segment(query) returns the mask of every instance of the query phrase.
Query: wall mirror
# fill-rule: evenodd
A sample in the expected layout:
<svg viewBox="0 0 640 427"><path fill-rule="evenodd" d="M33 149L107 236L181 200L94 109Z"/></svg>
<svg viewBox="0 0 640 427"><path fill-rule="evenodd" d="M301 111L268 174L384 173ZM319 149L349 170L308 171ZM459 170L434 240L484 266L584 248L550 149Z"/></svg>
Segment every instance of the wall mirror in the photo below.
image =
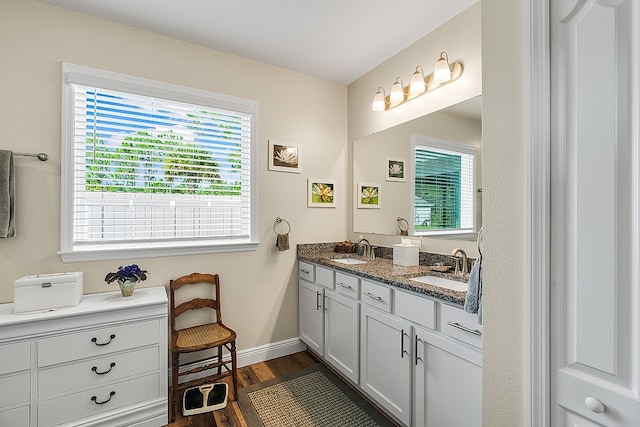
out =
<svg viewBox="0 0 640 427"><path fill-rule="evenodd" d="M438 222L440 218L434 209L417 193L424 192L420 184L416 185L415 177L414 144L418 141L432 141L436 144L441 143L475 151L474 188L470 191L472 224L468 233L443 230L439 231L430 230L428 237L475 239L474 232L482 225L482 175L482 116L481 95L438 111L355 141L353 145L353 195L353 233L369 233L387 235L401 235L401 229L407 229L407 234L423 233L427 227ZM417 172L420 177L420 165Z"/></svg>

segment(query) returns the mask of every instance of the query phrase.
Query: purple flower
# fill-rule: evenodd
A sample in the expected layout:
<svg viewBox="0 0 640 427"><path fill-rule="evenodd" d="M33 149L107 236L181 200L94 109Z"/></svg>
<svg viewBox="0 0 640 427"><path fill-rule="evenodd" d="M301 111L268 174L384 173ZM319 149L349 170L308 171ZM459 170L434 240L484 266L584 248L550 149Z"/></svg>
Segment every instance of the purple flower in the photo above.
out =
<svg viewBox="0 0 640 427"><path fill-rule="evenodd" d="M119 266L117 272L111 272L106 275L104 280L108 283L111 283L115 281L128 281L132 282L143 281L147 279L147 275L148 271L142 269L136 264L125 266Z"/></svg>

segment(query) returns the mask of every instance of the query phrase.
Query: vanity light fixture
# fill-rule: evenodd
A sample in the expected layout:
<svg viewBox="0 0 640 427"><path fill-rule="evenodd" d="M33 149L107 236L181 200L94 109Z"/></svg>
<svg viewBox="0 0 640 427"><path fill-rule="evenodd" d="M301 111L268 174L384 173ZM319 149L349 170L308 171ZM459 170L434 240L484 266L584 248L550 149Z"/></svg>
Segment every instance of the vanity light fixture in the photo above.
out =
<svg viewBox="0 0 640 427"><path fill-rule="evenodd" d="M392 86L389 98L390 104L393 106L397 105L400 103L405 101L405 94L403 85L401 77L397 77L393 85Z"/></svg>
<svg viewBox="0 0 640 427"><path fill-rule="evenodd" d="M386 97L384 89L380 86L374 97L372 105L372 110L375 111L384 111L386 108Z"/></svg>
<svg viewBox="0 0 640 427"><path fill-rule="evenodd" d="M421 94L426 91L426 86L422 66L418 65L415 72L413 74L410 82L409 91L409 95L411 98L417 96Z"/></svg>
<svg viewBox="0 0 640 427"><path fill-rule="evenodd" d="M437 61L434 69L434 73L433 78L435 83L440 84L445 83L451 80L452 76L450 68L448 61L448 56L446 52L441 52L440 58Z"/></svg>
<svg viewBox="0 0 640 427"><path fill-rule="evenodd" d="M463 72L463 65L459 62L448 63L448 54L443 51L437 61L434 69L434 73L425 77L423 67L418 65L411 78L410 84L404 88L401 76L397 77L391 88L390 94L387 97L383 88L379 87L373 99L372 108L373 111L385 111L403 104L422 95L459 79Z"/></svg>

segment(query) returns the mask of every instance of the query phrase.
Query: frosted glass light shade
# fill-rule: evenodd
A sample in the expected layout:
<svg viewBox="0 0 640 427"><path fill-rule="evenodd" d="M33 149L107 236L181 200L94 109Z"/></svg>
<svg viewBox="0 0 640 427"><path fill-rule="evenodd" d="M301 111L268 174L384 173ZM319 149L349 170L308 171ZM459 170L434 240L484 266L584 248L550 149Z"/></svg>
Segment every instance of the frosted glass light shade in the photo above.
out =
<svg viewBox="0 0 640 427"><path fill-rule="evenodd" d="M404 101L405 100L405 96L402 81L400 77L398 77L395 82L392 86L390 94L390 104L394 105Z"/></svg>
<svg viewBox="0 0 640 427"><path fill-rule="evenodd" d="M374 97L372 105L372 110L375 111L384 111L386 106L385 96L384 89L380 88L379 88Z"/></svg>
<svg viewBox="0 0 640 427"><path fill-rule="evenodd" d="M413 97L423 93L426 89L423 71L421 66L417 66L415 71L412 76L410 83L409 92L409 97Z"/></svg>
<svg viewBox="0 0 640 427"><path fill-rule="evenodd" d="M447 82L451 79L451 72L448 61L448 56L446 52L442 52L440 57L437 61L435 66L433 78L435 83L440 84Z"/></svg>

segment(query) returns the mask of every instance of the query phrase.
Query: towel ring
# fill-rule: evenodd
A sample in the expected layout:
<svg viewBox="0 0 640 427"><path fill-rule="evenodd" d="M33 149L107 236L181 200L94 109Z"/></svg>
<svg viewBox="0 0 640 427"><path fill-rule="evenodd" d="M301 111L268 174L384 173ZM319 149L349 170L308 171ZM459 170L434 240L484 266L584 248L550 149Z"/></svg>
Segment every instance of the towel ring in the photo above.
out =
<svg viewBox="0 0 640 427"><path fill-rule="evenodd" d="M482 244L482 237L483 227L481 227L477 235L477 246L479 254L482 255L482 248L481 250Z"/></svg>
<svg viewBox="0 0 640 427"><path fill-rule="evenodd" d="M281 217L277 217L273 225L273 230L276 235L280 234L276 231L276 226L281 223L284 222L287 226L287 231L283 234L287 234L290 232L291 228L290 224L288 221Z"/></svg>
<svg viewBox="0 0 640 427"><path fill-rule="evenodd" d="M405 218L401 217L397 217L397 219L398 227L400 231L400 235L408 236L408 230L409 226L408 222ZM404 225L405 228L403 228L403 223Z"/></svg>

